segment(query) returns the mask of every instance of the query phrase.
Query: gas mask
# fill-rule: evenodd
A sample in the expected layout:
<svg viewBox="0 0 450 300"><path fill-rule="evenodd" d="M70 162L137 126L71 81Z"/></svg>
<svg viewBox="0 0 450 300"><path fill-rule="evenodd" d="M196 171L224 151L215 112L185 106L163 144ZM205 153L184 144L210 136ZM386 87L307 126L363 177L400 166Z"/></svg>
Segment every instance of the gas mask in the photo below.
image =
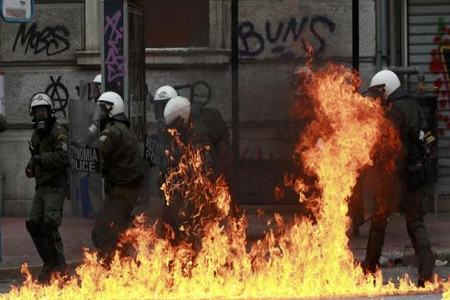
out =
<svg viewBox="0 0 450 300"><path fill-rule="evenodd" d="M94 141L98 138L100 133L104 130L109 119L109 110L105 104L103 103L97 103L95 107L92 119L92 124L89 126L88 131L88 139L87 144L89 144Z"/></svg>
<svg viewBox="0 0 450 300"><path fill-rule="evenodd" d="M104 103L98 103L99 111L99 119L100 129L102 132L105 128L110 118L109 117L110 112L112 109L112 107Z"/></svg>
<svg viewBox="0 0 450 300"><path fill-rule="evenodd" d="M94 124L95 124L99 127L100 131L104 130L109 120L109 113L112 108L107 106L105 103L101 102L97 102L96 106L95 107L93 118Z"/></svg>
<svg viewBox="0 0 450 300"><path fill-rule="evenodd" d="M33 109L33 113L35 124L35 129L38 136L42 136L46 135L49 130L48 122L49 116L49 109L45 106L38 106L34 108Z"/></svg>
<svg viewBox="0 0 450 300"><path fill-rule="evenodd" d="M48 131L47 127L46 120L36 121L36 131L39 136L44 136L47 132Z"/></svg>

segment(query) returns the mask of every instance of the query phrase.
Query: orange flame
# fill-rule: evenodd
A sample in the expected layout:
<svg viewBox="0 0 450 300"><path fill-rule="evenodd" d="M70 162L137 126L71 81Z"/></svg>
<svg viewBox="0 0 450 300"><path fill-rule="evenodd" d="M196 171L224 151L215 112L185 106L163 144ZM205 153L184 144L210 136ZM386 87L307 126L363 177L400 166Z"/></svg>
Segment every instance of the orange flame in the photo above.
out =
<svg viewBox="0 0 450 300"><path fill-rule="evenodd" d="M328 65L326 69L316 72L304 90L314 108L314 119L303 134L296 150L308 172L316 177L315 186L320 192L307 197L305 192L310 186L299 178L285 178L301 196L300 200L309 203L314 213L315 220L296 218L289 227L280 215L274 215L277 230L272 230L262 239L248 246L246 238L247 219L243 216L232 220L228 218L230 198L228 190L222 177L211 181L204 169L201 153L190 145L182 146L184 153L177 168L169 175L163 188L167 204L174 203L174 197L180 197L194 206L188 219L197 221L201 228L201 247L196 251L185 242L175 246L167 240L157 238L156 225L146 227L144 217L137 217L132 228L126 231L121 240L133 242L136 252L134 257L126 258L115 257L109 269L105 269L94 254L85 251L85 263L76 269L76 275L69 278L55 278L50 285L43 287L33 281L25 265L26 280L21 288L13 288L9 294L2 295L1 299L222 299L284 299L332 296L382 295L415 292L436 291L440 284L429 284L423 289L419 289L405 276L398 287L391 282L383 285L382 275L380 271L374 276L365 277L348 247L347 231L349 227L347 199L351 194L360 169L372 164L371 150L380 138L382 129L387 126L381 105L360 96L352 84L354 74L342 67ZM196 233L192 226L194 223L186 223L187 232Z"/></svg>
<svg viewBox="0 0 450 300"><path fill-rule="evenodd" d="M443 294L443 300L450 300L450 276L447 282L443 284L444 293Z"/></svg>
<svg viewBox="0 0 450 300"><path fill-rule="evenodd" d="M279 200L283 198L285 195L285 190L281 187L277 187L279 186L275 187L275 189L274 196L275 200Z"/></svg>

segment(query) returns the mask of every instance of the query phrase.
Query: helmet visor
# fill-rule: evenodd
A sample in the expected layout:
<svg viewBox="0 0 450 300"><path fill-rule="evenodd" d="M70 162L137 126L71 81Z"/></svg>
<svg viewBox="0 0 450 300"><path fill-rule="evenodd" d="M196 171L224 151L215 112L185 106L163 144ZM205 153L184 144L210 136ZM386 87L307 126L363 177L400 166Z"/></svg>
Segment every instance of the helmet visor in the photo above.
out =
<svg viewBox="0 0 450 300"><path fill-rule="evenodd" d="M112 107L103 102L98 102L96 108L96 112L94 112L94 119L96 114L100 120L104 120L108 119L110 111L111 111Z"/></svg>
<svg viewBox="0 0 450 300"><path fill-rule="evenodd" d="M47 119L49 116L49 108L46 106L37 106L33 108L34 119L37 121L41 121Z"/></svg>

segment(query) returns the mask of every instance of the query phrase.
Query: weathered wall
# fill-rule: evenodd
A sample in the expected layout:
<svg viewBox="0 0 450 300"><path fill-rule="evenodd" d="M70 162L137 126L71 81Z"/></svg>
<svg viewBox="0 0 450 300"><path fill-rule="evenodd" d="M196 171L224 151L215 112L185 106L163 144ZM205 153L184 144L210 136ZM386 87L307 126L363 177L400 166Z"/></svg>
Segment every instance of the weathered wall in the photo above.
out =
<svg viewBox="0 0 450 300"><path fill-rule="evenodd" d="M75 61L75 56L74 51L83 48L83 40L84 35L83 16L84 8L83 4L71 4L65 3L55 7L55 4L42 4L36 5L34 20L30 23L2 23L1 30L1 37L2 43L0 55L2 63L9 62L15 63L20 62L36 62Z"/></svg>
<svg viewBox="0 0 450 300"><path fill-rule="evenodd" d="M29 114L29 101L31 96L36 92L41 91L45 92L51 96L58 117L67 120L69 99L74 99L78 98L78 88L80 80L91 81L99 71L87 70L83 70L75 66L74 67L44 68L39 67L31 68L18 68L13 70L6 68L5 84L6 88L6 112L9 124L31 124L31 118Z"/></svg>
<svg viewBox="0 0 450 300"><path fill-rule="evenodd" d="M240 1L239 30L240 66L240 100L241 140L240 157L250 159L282 159L290 157L292 150L292 139L295 129L289 121L288 113L292 103L291 97L293 72L297 66L305 62L305 44L312 44L315 54L317 67L328 61L351 66L352 47L351 20L351 1L262 0L254 1ZM59 5L36 4L36 18L31 24L23 25L1 23L0 31L2 40L0 51L0 61L6 72L6 112L9 123L14 127L31 126L28 110L29 97L36 91L46 91L53 97L60 119L67 115L68 99L77 97L77 88L80 79L90 80L100 71L100 66L77 66L75 52L84 49L84 5L63 3ZM146 81L150 92L154 93L159 86L168 84L180 87L190 85L194 91L192 95L189 86L179 90L180 94L198 101L209 101L209 105L216 107L221 111L226 122L231 125L231 70L228 64L199 65L178 65L174 67L148 65L146 73ZM4 187L3 191L5 212L9 214L26 214L33 195L33 181L26 178L23 170L28 158L27 140L31 134L31 130L11 129L0 137L0 155ZM360 1L361 21L361 74L365 86L374 72L375 40L375 6L372 0ZM229 2L223 4L221 32L224 46L230 48ZM152 131L153 116L150 103L147 103L147 130ZM155 200L153 203L157 214L161 204ZM153 189L153 197L157 192Z"/></svg>
<svg viewBox="0 0 450 300"><path fill-rule="evenodd" d="M240 52L241 58L253 58L261 60L282 58L305 57L306 51L306 44L312 45L314 52L322 57L349 58L352 54L352 10L351 1L342 0L332 1L306 1L296 0L274 1L269 0L265 1L241 1L239 20ZM361 56L368 56L373 57L375 53L375 8L374 1L367 0L360 3L360 27L361 31L360 38ZM229 48L229 31L226 40ZM224 20L231 20L227 15ZM224 11L229 12L228 8Z"/></svg>

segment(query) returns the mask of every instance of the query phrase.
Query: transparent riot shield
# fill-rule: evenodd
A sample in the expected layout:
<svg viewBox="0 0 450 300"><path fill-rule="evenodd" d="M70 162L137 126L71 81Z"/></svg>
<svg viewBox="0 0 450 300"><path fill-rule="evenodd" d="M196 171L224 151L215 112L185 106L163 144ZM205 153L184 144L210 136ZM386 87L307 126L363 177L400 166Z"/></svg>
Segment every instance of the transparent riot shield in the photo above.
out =
<svg viewBox="0 0 450 300"><path fill-rule="evenodd" d="M96 142L99 137L99 123L98 116L95 112L95 103L93 100L89 101L91 92L90 84L81 80L80 85L80 100L69 100L70 151L71 179L71 192L72 214L86 218L94 218L99 210L103 197L100 150Z"/></svg>

